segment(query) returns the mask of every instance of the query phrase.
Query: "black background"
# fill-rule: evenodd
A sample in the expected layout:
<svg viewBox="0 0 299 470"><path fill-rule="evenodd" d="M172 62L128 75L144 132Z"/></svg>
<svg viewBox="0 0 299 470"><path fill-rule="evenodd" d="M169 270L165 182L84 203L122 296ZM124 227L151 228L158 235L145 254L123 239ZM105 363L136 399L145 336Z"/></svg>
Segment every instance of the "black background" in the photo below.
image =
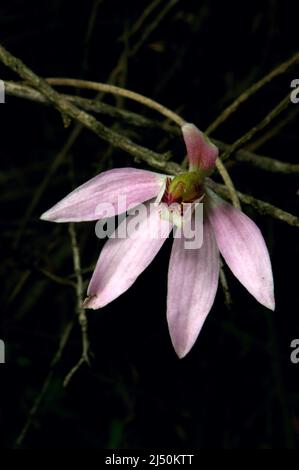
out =
<svg viewBox="0 0 299 470"><path fill-rule="evenodd" d="M44 398L21 447L26 448L99 449L166 448L183 449L298 448L299 420L299 366L290 362L290 341L299 337L298 316L298 229L260 215L246 206L245 211L260 225L268 245L274 269L277 308L274 314L256 303L227 270L227 274L234 303L230 311L225 306L220 287L215 304L191 353L182 361L176 357L169 338L166 321L167 264L172 241L167 242L155 260L128 292L101 311L88 311L89 333L93 355L91 369L83 365L65 390L62 386L63 378L81 355L80 329L75 326L62 358L56 367ZM298 19L293 2L272 0L256 2L179 1L145 40L134 55L130 53L169 0L162 0L140 31L126 41L122 39L148 4L150 0L54 1L12 1L0 3L0 42L41 76L68 76L106 82L125 48L130 52L117 83L160 101L203 129L237 96L273 68L298 50ZM64 128L59 113L43 105L8 96L0 107L1 257L1 337L6 341L6 364L1 366L1 400L4 446L12 449L46 377L62 331L75 312L75 293L71 287L55 283L40 271L45 269L65 279L72 275L73 269L67 225L48 224L39 220L39 215L78 185L105 168L138 165L124 152L112 148L85 129L50 178L46 187L16 243L25 213L73 128ZM275 175L240 164L230 168L236 187L298 215L298 180L295 176ZM254 125L289 92L291 79L299 78L298 66L265 87L214 133L215 137L231 143ZM129 136L135 141L158 151L172 150L178 162L183 157L182 140L157 130L140 129L100 116L104 123ZM258 149L258 153L294 163L298 162L298 116ZM78 237L86 285L102 243L94 237L94 223L77 224ZM120 105L159 120L156 114L135 104L116 101ZM0 65L1 79L17 79L8 69ZM293 106L278 119L284 121ZM116 104L115 99L107 96L106 102Z"/></svg>

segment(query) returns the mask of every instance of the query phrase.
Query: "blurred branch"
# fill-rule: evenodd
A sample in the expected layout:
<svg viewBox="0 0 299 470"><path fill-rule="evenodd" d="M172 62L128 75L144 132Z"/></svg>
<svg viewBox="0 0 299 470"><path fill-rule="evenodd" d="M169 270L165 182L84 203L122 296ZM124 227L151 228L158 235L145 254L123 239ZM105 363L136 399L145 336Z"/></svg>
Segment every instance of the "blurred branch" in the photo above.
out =
<svg viewBox="0 0 299 470"><path fill-rule="evenodd" d="M20 447L25 439L30 428L39 410L43 400L47 392L53 377L55 368L62 356L69 339L72 330L74 325L74 320L73 320L67 324L64 329L61 336L58 348L52 359L49 372L35 401L29 412L27 420L15 442L15 447Z"/></svg>
<svg viewBox="0 0 299 470"><path fill-rule="evenodd" d="M56 170L65 158L73 144L77 138L79 133L79 129L75 128L68 138L63 146L52 161L50 166L48 168L43 179L39 185L34 191L32 199L30 203L26 209L24 215L21 220L18 229L15 234L14 243L15 249L19 244L25 228L28 222L46 189L52 178Z"/></svg>
<svg viewBox="0 0 299 470"><path fill-rule="evenodd" d="M259 132L263 129L275 118L284 110L291 104L290 96L289 92L286 97L281 101L279 102L277 106L270 111L261 121L233 143L221 156L222 162L229 158L231 154L250 140Z"/></svg>
<svg viewBox="0 0 299 470"><path fill-rule="evenodd" d="M140 49L147 39L151 34L159 25L167 14L180 0L167 0L167 2L165 6L159 13L155 19L145 28L143 32L140 40L134 46L130 54L131 55L135 55L138 50ZM160 4L161 0L158 2L154 2ZM140 22L137 27L140 28Z"/></svg>
<svg viewBox="0 0 299 470"><path fill-rule="evenodd" d="M98 11L100 4L104 1L102 0L94 0L89 18L85 36L84 41L84 45L82 64L82 69L83 71L87 69L88 67L88 55L90 43L91 38L95 28Z"/></svg>
<svg viewBox="0 0 299 470"><path fill-rule="evenodd" d="M287 116L285 116L283 120L280 121L271 127L270 129L257 139L252 142L248 145L246 145L246 150L253 152L258 148L260 147L273 138L299 114L299 106L295 106L294 109L289 112Z"/></svg>
<svg viewBox="0 0 299 470"><path fill-rule="evenodd" d="M273 79L273 78L282 74L289 68L299 62L299 53L296 53L295 55L272 70L272 71L250 87L239 96L232 104L227 107L207 129L205 132L209 134L215 131L219 126L222 123L233 113L238 109L240 105L248 99Z"/></svg>
<svg viewBox="0 0 299 470"><path fill-rule="evenodd" d="M130 32L128 36L130 37L138 31L142 27L144 23L147 18L161 2L163 0L153 0L144 10L141 16L138 17L138 18L132 26L130 30Z"/></svg>

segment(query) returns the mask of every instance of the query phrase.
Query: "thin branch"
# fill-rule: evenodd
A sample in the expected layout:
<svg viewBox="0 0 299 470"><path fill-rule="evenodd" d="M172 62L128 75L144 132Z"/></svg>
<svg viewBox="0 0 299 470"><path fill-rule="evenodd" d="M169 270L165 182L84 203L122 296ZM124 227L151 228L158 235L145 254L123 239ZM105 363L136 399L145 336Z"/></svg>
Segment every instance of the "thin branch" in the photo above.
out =
<svg viewBox="0 0 299 470"><path fill-rule="evenodd" d="M222 161L218 158L216 161L216 166L224 182L229 194L229 196L235 208L241 209L241 207L239 199L238 194L231 179L229 174Z"/></svg>
<svg viewBox="0 0 299 470"><path fill-rule="evenodd" d="M66 279L59 276L43 268L37 268L37 271L41 273L46 277L52 281L56 283L61 285L68 286L75 288L76 286L76 284L72 281L70 279Z"/></svg>
<svg viewBox="0 0 299 470"><path fill-rule="evenodd" d="M287 224L295 227L299 227L299 218L267 202L258 199L250 195L242 193L238 191L237 194L242 203L252 206L259 213L263 215L268 215ZM216 183L209 179L208 185L214 190L223 197L228 198L229 194L227 189L224 185Z"/></svg>
<svg viewBox="0 0 299 470"><path fill-rule="evenodd" d="M269 172L275 173L290 174L299 174L299 164L295 164L284 162L264 156L258 155L254 153L244 150L236 153L235 158L238 162L247 163L253 166Z"/></svg>
<svg viewBox="0 0 299 470"><path fill-rule="evenodd" d="M287 69L299 62L299 53L296 53L295 55L272 70L270 73L254 84L245 91L230 105L223 111L211 125L207 128L206 133L209 134L215 131L219 126L222 123L233 113L239 108L239 106L258 91L275 77L285 73Z"/></svg>
<svg viewBox="0 0 299 470"><path fill-rule="evenodd" d="M231 294L229 288L228 283L224 269L224 266L222 260L221 261L220 270L219 272L220 276L220 281L222 288L224 296L224 301L226 306L228 310L230 310L232 306L232 301Z"/></svg>
<svg viewBox="0 0 299 470"><path fill-rule="evenodd" d="M241 162L247 163L253 166L269 172L275 173L290 174L295 174L299 173L299 164L295 164L287 162L283 162L275 159L271 157L263 156L252 152L245 149L241 149L236 151L234 157L236 161ZM226 151L230 149L230 145L218 140L212 139L212 140L221 150Z"/></svg>
<svg viewBox="0 0 299 470"><path fill-rule="evenodd" d="M114 106L101 102L96 99L91 99L80 97L76 95L61 94L62 97L68 100L77 106L87 111L90 111L101 114L120 119L126 122L126 124L130 124L138 127L157 128L165 127L163 124L145 117L137 113L118 108ZM4 81L5 89L6 94L48 105L53 105L43 94L31 87L20 82Z"/></svg>
<svg viewBox="0 0 299 470"><path fill-rule="evenodd" d="M63 382L63 386L66 388L67 387L74 376L83 364L87 362L85 360L82 355L77 363L72 367L65 377Z"/></svg>
<svg viewBox="0 0 299 470"><path fill-rule="evenodd" d="M79 324L81 329L82 345L82 355L77 363L66 376L63 383L64 387L68 385L71 379L81 366L82 364L87 363L89 366L89 349L90 345L88 335L88 322L85 309L83 307L83 283L81 271L80 254L77 239L75 226L72 222L69 225L69 232L70 236L73 260L74 270L75 275L76 279L77 311Z"/></svg>
<svg viewBox="0 0 299 470"><path fill-rule="evenodd" d="M117 96L121 96L141 104L149 108L154 110L166 118L171 120L181 127L186 121L177 114L154 100L136 92L117 86L99 82L69 78L52 77L45 79L48 84L56 86L62 86L93 90L99 92L108 93Z"/></svg>
<svg viewBox="0 0 299 470"><path fill-rule="evenodd" d="M232 153L233 153L239 148L249 141L259 132L263 129L275 118L291 104L289 92L288 95L274 108L266 115L264 119L262 119L259 123L238 139L232 144L230 145L229 149L224 152L221 156L222 162L229 158Z"/></svg>
<svg viewBox="0 0 299 470"><path fill-rule="evenodd" d="M0 60L15 72L32 86L37 89L48 98L51 103L59 110L63 117L73 118L100 137L115 146L148 163L155 159L157 164L161 160L161 168L163 165L163 156L141 146L133 142L128 138L123 136L108 128L84 111L78 108L63 97L57 92L44 80L27 67L23 62L12 55L4 48L0 44Z"/></svg>

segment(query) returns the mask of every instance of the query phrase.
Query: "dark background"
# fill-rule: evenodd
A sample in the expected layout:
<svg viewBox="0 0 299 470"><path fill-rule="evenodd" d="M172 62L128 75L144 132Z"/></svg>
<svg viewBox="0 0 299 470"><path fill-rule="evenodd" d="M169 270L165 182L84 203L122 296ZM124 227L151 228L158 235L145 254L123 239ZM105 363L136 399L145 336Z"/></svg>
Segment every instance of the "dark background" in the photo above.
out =
<svg viewBox="0 0 299 470"><path fill-rule="evenodd" d="M101 311L88 311L90 343L93 354L91 368L83 365L65 390L61 385L64 377L81 355L80 330L76 323L60 362L55 366L45 394L20 447L26 449L49 448L76 449L127 448L224 449L299 448L299 366L290 362L290 341L299 337L298 302L298 229L259 215L246 206L246 211L261 227L270 251L275 276L277 309L273 313L260 306L227 271L233 302L231 310L225 307L221 287L213 308L193 349L185 359L179 360L172 349L166 322L167 263L171 246L171 240L128 292ZM170 1L161 0L139 31L130 36L128 32L150 1L113 0L91 1L12 1L0 3L0 42L41 76L68 76L106 82L123 52L125 59L115 82L160 101L204 129L234 98L273 68L298 50L298 19L293 2L270 0L262 2L178 1L159 22L156 18ZM65 130L59 113L43 105L8 96L0 107L1 137L0 153L1 209L0 213L1 261L1 337L6 341L6 364L1 366L1 400L4 447L13 448L47 376L63 330L75 314L76 301L74 289L49 279L48 272L66 280L73 279L72 257L67 225L48 224L39 220L39 215L78 185L101 170L113 167L136 165L130 156L109 146L84 129L73 146L53 169L53 163L73 130L73 124ZM231 168L231 173L237 188L298 214L298 178L268 173L239 163ZM231 143L253 126L288 93L291 80L299 76L298 66L270 83L215 132L215 137ZM157 130L135 128L125 123L99 116L104 123L157 151L172 150L178 162L184 156L181 140ZM258 149L258 153L289 162L298 162L298 116ZM102 244L95 236L93 223L77 224L78 241L86 286ZM140 106L106 97L106 102L131 109L156 119L161 117ZM0 65L1 79L17 79L10 71ZM36 202L27 221L26 214L34 198ZM150 24L155 26L147 38L143 36ZM286 119L292 108L279 117L279 121ZM45 188L40 197L35 195L42 184Z"/></svg>

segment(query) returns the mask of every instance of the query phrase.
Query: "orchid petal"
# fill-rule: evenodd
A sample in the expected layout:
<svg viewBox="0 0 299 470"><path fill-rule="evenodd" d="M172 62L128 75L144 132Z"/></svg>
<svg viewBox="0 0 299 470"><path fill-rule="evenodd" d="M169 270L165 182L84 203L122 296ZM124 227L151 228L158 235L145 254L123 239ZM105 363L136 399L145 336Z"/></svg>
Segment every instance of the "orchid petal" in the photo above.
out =
<svg viewBox="0 0 299 470"><path fill-rule="evenodd" d="M274 295L273 278L270 257L263 237L259 229L253 221L241 211L235 208L221 199L211 191L208 191L212 200L209 209L208 215L214 229L217 242L220 251L227 264L233 273L256 300L269 309L274 310L275 306Z"/></svg>
<svg viewBox="0 0 299 470"><path fill-rule="evenodd" d="M169 267L168 280L167 311L167 316L169 329L173 345L176 352L180 358L184 357L190 350L195 342L205 320L213 304L217 290L219 274L219 254L216 242L212 228L208 220L205 219L203 229L203 243L200 249L184 249L184 238L175 238L172 249Z"/></svg>
<svg viewBox="0 0 299 470"><path fill-rule="evenodd" d="M159 192L165 178L164 176L154 172L130 168L118 168L101 173L85 183L73 191L41 216L41 219L56 222L76 222L97 220L101 218L114 216L126 211L128 207L139 204L156 196Z"/></svg>
<svg viewBox="0 0 299 470"><path fill-rule="evenodd" d="M124 238L110 238L104 246L101 253L88 288L88 296L84 303L84 307L95 309L105 306L123 293L134 283L136 279L152 261L162 246L169 234L172 228L171 224L162 220L159 214L158 208L152 204L147 203L145 207L145 215L141 218L138 229L132 237ZM137 215L125 219L117 229L117 233L122 233L125 224L135 224Z"/></svg>
<svg viewBox="0 0 299 470"><path fill-rule="evenodd" d="M214 168L218 154L218 149L195 125L190 123L187 123L182 126L182 131L185 143L187 150L190 167L190 170L193 171L199 169L206 171L212 170Z"/></svg>

